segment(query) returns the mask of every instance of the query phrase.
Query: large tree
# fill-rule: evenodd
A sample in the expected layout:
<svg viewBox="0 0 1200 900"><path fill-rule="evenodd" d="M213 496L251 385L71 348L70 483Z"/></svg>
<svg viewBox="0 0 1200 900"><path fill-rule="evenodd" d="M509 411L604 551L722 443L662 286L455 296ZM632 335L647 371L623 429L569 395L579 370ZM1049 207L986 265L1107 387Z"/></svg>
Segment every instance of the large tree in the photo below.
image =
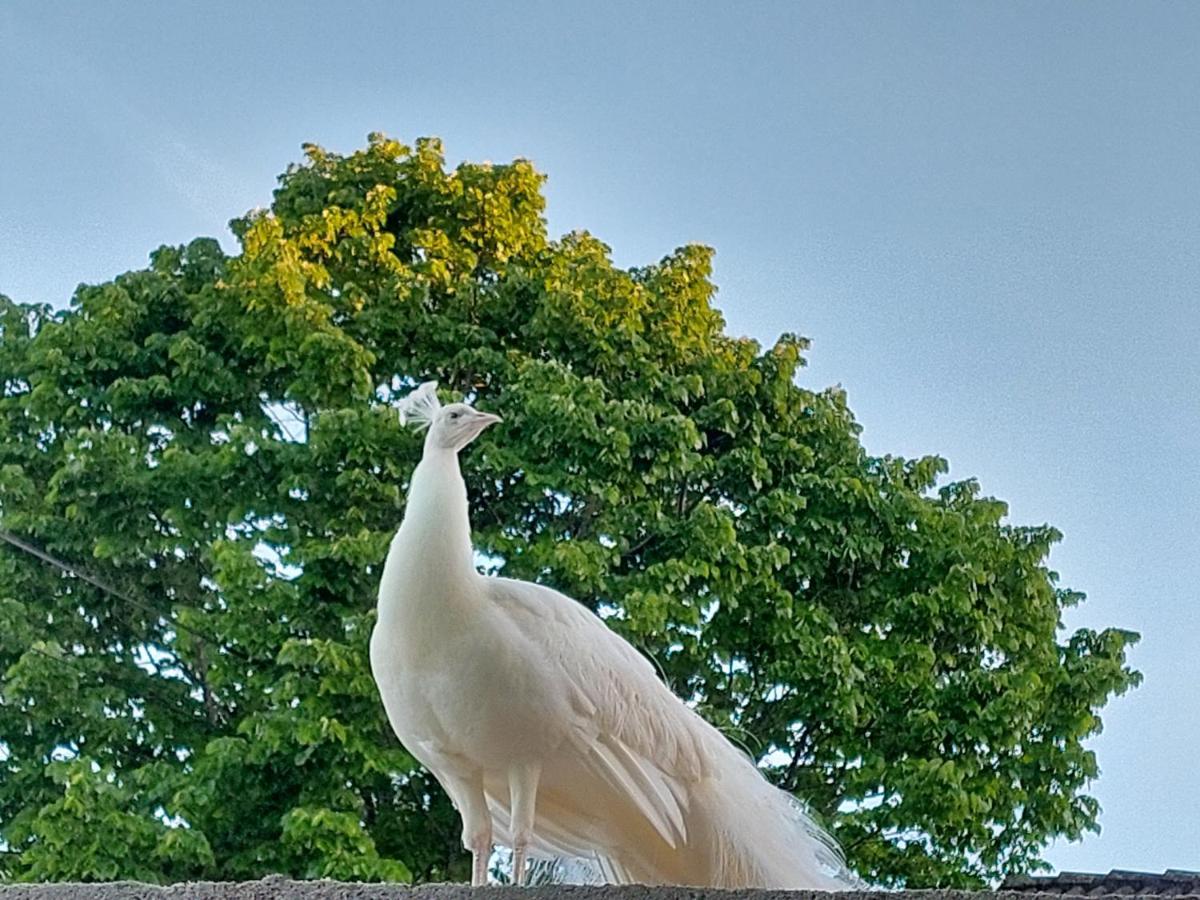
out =
<svg viewBox="0 0 1200 900"><path fill-rule="evenodd" d="M943 460L868 456L842 391L798 386L805 340L788 334L769 347L727 335L713 301L709 249L690 245L645 268L619 269L603 243L586 233L547 237L540 176L528 162L445 166L439 142L372 139L348 157L314 147L282 176L271 207L233 222L241 252L228 257L211 238L155 251L148 268L80 289L67 310L1 301L0 527L30 545L0 550L0 878L240 879L277 871L302 876L438 879L464 875L456 817L441 792L390 735L367 668L367 642L380 563L399 519L421 438L400 426L390 403L424 378L505 416L464 460L482 566L554 585L591 606L655 660L667 682L830 823L860 874L888 885L971 885L1034 866L1048 840L1096 829L1097 803L1084 791L1099 769L1084 740L1100 730L1099 707L1138 680L1125 664L1128 631L1062 633L1062 610L1082 600L1046 567L1055 529L1019 526L971 480L943 484ZM39 548L77 568L69 575L28 552Z"/></svg>

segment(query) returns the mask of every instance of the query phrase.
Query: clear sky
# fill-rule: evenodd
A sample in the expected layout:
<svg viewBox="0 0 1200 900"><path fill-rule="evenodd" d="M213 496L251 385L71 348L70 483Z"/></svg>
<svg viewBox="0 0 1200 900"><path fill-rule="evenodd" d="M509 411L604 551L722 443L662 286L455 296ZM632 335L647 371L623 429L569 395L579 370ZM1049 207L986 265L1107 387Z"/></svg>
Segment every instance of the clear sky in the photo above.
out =
<svg viewBox="0 0 1200 900"><path fill-rule="evenodd" d="M844 384L871 452L948 456L953 477L977 476L1020 523L1052 522L1067 535L1051 560L1066 584L1090 594L1068 625L1120 625L1144 634L1132 657L1146 684L1110 705L1098 740L1103 835L1049 852L1056 867L1081 870L1200 868L1200 361L1200 4L1155 2L609 3L37 2L0 5L0 290L19 300L65 304L76 285L142 266L153 247L211 234L233 249L227 219L269 201L274 178L309 140L348 153L376 129L403 139L439 134L452 160L530 157L546 173L551 231L587 228L609 243L620 264L646 264L688 240L716 246L719 302L732 331L768 341L785 329L814 338L806 385Z"/></svg>

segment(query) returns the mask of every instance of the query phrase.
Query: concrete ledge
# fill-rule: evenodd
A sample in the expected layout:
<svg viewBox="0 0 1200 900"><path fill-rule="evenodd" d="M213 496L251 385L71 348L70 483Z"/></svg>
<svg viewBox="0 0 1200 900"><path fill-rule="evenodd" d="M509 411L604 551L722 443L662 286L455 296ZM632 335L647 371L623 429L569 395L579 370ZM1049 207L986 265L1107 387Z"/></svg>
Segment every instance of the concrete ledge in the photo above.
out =
<svg viewBox="0 0 1200 900"><path fill-rule="evenodd" d="M1031 900L1035 898L1063 900L1063 894L1004 891L915 891L885 892L850 891L835 895L816 892L732 891L678 887L612 886L563 886L526 888L492 887L474 889L461 884L440 884L409 887L398 885L349 883L328 881L295 881L277 876L251 882L199 882L160 886L131 882L92 884L0 885L0 900L274 900L285 897L300 900L561 900L706 900L848 900ZM1162 900L1162 895L1126 893L1118 894L1087 895L1088 900L1107 898L1126 900L1144 896ZM1200 900L1200 894L1174 894L1170 900Z"/></svg>

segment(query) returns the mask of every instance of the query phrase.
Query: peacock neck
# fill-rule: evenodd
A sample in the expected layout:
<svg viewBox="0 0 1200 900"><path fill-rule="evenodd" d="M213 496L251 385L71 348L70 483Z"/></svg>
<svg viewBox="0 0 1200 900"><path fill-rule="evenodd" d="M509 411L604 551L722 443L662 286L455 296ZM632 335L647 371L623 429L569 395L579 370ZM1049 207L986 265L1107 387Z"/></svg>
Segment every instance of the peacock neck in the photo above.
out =
<svg viewBox="0 0 1200 900"><path fill-rule="evenodd" d="M466 488L462 478L456 452L427 443L425 451L411 478L404 518L391 543L380 584L378 613L380 626L399 629L412 641L432 640L440 623L471 619L481 577L475 569L471 539Z"/></svg>
<svg viewBox="0 0 1200 900"><path fill-rule="evenodd" d="M411 481L406 510L400 532L410 551L418 553L423 569L437 571L448 581L475 575L466 489L456 451L427 445Z"/></svg>

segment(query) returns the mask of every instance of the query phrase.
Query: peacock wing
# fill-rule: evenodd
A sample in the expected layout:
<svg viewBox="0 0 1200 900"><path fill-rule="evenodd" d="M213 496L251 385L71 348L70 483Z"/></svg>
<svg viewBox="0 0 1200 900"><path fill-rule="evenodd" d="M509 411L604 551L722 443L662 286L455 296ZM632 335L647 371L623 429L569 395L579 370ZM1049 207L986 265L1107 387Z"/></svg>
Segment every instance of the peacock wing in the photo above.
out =
<svg viewBox="0 0 1200 900"><path fill-rule="evenodd" d="M541 660L559 681L575 714L574 747L595 774L635 803L642 814L672 848L686 842L687 785L708 775L711 763L705 749L708 726L661 682L650 662L584 606L557 591L533 583L504 578L487 579L495 600L534 644Z"/></svg>

